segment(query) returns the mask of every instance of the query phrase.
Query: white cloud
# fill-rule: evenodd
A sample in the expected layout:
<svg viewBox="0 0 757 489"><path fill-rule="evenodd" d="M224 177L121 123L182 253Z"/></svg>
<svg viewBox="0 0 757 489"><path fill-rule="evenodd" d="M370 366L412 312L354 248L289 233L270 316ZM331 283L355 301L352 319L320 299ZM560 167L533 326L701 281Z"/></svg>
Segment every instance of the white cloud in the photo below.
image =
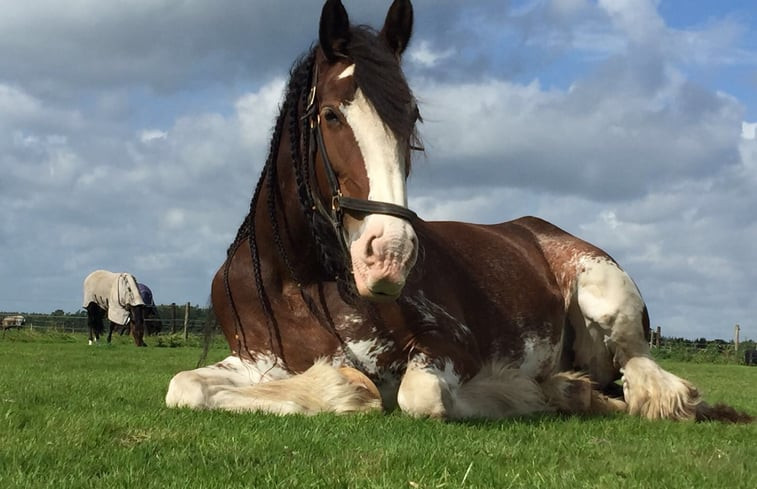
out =
<svg viewBox="0 0 757 489"><path fill-rule="evenodd" d="M741 134L743 139L755 140L756 136L757 128L757 123L742 122L742 130Z"/></svg>
<svg viewBox="0 0 757 489"><path fill-rule="evenodd" d="M235 106L242 141L250 148L256 148L265 147L271 134L271 127L273 127L286 82L282 77L277 77L262 86L257 92L245 94L236 101Z"/></svg>
<svg viewBox="0 0 757 489"><path fill-rule="evenodd" d="M441 51L433 49L430 42L426 40L421 40L420 42L410 47L409 51L405 56L413 62L427 68L438 65L440 62L449 58L455 54L453 49L449 48Z"/></svg>
<svg viewBox="0 0 757 489"><path fill-rule="evenodd" d="M664 21L657 12L658 0L599 0L598 5L605 10L616 27L620 29L631 39L636 42L648 42L659 38L665 34L666 28Z"/></svg>
<svg viewBox="0 0 757 489"><path fill-rule="evenodd" d="M647 86L642 74L620 71L584 80L565 91L542 89L539 83L520 84L494 80L463 84L422 81L415 84L415 91L424 102L422 109L426 122L423 131L429 157L445 175L466 185L498 182L561 193L579 193L601 199L623 199L659 188L681 178L697 178L717 172L711 161L724 165L737 165L741 111L738 103L730 97L707 92L664 70L656 74L658 81Z"/></svg>
<svg viewBox="0 0 757 489"><path fill-rule="evenodd" d="M164 131L155 129L149 130L144 130L140 132L139 137L140 141L144 143L148 143L167 139L168 133Z"/></svg>

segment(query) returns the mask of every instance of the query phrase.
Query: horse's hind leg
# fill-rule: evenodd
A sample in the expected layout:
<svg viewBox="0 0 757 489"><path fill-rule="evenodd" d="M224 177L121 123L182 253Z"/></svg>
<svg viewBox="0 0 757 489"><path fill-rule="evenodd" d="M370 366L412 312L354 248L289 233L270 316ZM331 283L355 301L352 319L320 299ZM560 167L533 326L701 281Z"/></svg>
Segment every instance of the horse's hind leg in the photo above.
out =
<svg viewBox="0 0 757 489"><path fill-rule="evenodd" d="M645 334L649 327L646 309L639 292L632 279L608 257L596 256L586 256L580 259L580 272L576 278L574 293L569 310L569 319L575 331L575 341L573 347L576 365L590 374L600 388L605 388L617 378L619 370L623 375L623 392L629 413L652 419L662 418L684 420L695 419L700 401L699 392L692 384L662 369L650 356L649 347Z"/></svg>
<svg viewBox="0 0 757 489"><path fill-rule="evenodd" d="M102 312L99 306L93 302L86 307L88 328L89 332L88 343L90 345L99 341L99 334L103 331Z"/></svg>
<svg viewBox="0 0 757 489"><path fill-rule="evenodd" d="M548 404L559 411L572 414L607 414L627 411L627 405L624 401L607 396L598 390L594 382L588 375L572 371L556 373L540 384Z"/></svg>

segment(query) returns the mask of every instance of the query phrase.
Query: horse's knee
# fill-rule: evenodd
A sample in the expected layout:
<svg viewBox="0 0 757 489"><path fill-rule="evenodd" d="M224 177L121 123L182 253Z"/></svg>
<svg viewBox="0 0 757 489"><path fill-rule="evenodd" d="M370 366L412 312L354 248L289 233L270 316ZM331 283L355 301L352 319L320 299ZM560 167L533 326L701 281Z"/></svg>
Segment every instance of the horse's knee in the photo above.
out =
<svg viewBox="0 0 757 489"><path fill-rule="evenodd" d="M449 387L444 379L431 367L409 367L401 381L397 396L398 405L402 411L415 417L423 417L446 418L449 411Z"/></svg>

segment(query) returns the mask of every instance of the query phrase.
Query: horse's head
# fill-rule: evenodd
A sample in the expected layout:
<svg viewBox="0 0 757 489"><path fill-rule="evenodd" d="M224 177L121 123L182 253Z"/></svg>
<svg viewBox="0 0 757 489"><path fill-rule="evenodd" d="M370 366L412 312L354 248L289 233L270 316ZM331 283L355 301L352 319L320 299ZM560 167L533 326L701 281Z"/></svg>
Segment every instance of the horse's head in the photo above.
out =
<svg viewBox="0 0 757 489"><path fill-rule="evenodd" d="M419 115L415 100L400 69L400 57L410 38L412 27L412 8L408 0L395 0L389 10L383 29L378 34L366 28L351 28L347 14L339 0L328 0L324 6L320 22L320 45L316 50L313 88L308 104L311 117L311 129L317 148L313 164L320 195L320 202L329 214L349 254L356 287L360 296L373 300L393 300L399 296L417 256L418 244L411 222L416 216L407 207L406 181L410 168L410 149Z"/></svg>
<svg viewBox="0 0 757 489"><path fill-rule="evenodd" d="M138 305L133 305L129 307L130 318L133 323L134 328L138 331L144 331L145 327L145 310L146 306L143 304Z"/></svg>

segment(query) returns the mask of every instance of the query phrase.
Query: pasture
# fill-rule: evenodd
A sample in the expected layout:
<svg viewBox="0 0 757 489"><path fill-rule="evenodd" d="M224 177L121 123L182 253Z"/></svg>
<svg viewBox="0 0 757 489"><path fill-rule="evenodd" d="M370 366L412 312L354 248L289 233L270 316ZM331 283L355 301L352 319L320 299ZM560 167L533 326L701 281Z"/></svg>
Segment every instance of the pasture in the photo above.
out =
<svg viewBox="0 0 757 489"><path fill-rule="evenodd" d="M491 422L475 421L453 423L410 419L398 413L340 416L329 415L277 417L268 415L168 410L163 401L168 381L175 372L195 367L201 351L196 346L156 347L156 338L148 338L149 348L135 348L128 337L115 337L113 345L87 346L85 335L8 331L0 341L0 488L272 488L610 488L757 488L757 425L739 426L710 423L650 422L626 416L587 418L551 415ZM662 361L664 367L695 382L710 400L724 401L754 414L757 410L757 368ZM208 358L214 361L226 356L226 346L217 341Z"/></svg>

